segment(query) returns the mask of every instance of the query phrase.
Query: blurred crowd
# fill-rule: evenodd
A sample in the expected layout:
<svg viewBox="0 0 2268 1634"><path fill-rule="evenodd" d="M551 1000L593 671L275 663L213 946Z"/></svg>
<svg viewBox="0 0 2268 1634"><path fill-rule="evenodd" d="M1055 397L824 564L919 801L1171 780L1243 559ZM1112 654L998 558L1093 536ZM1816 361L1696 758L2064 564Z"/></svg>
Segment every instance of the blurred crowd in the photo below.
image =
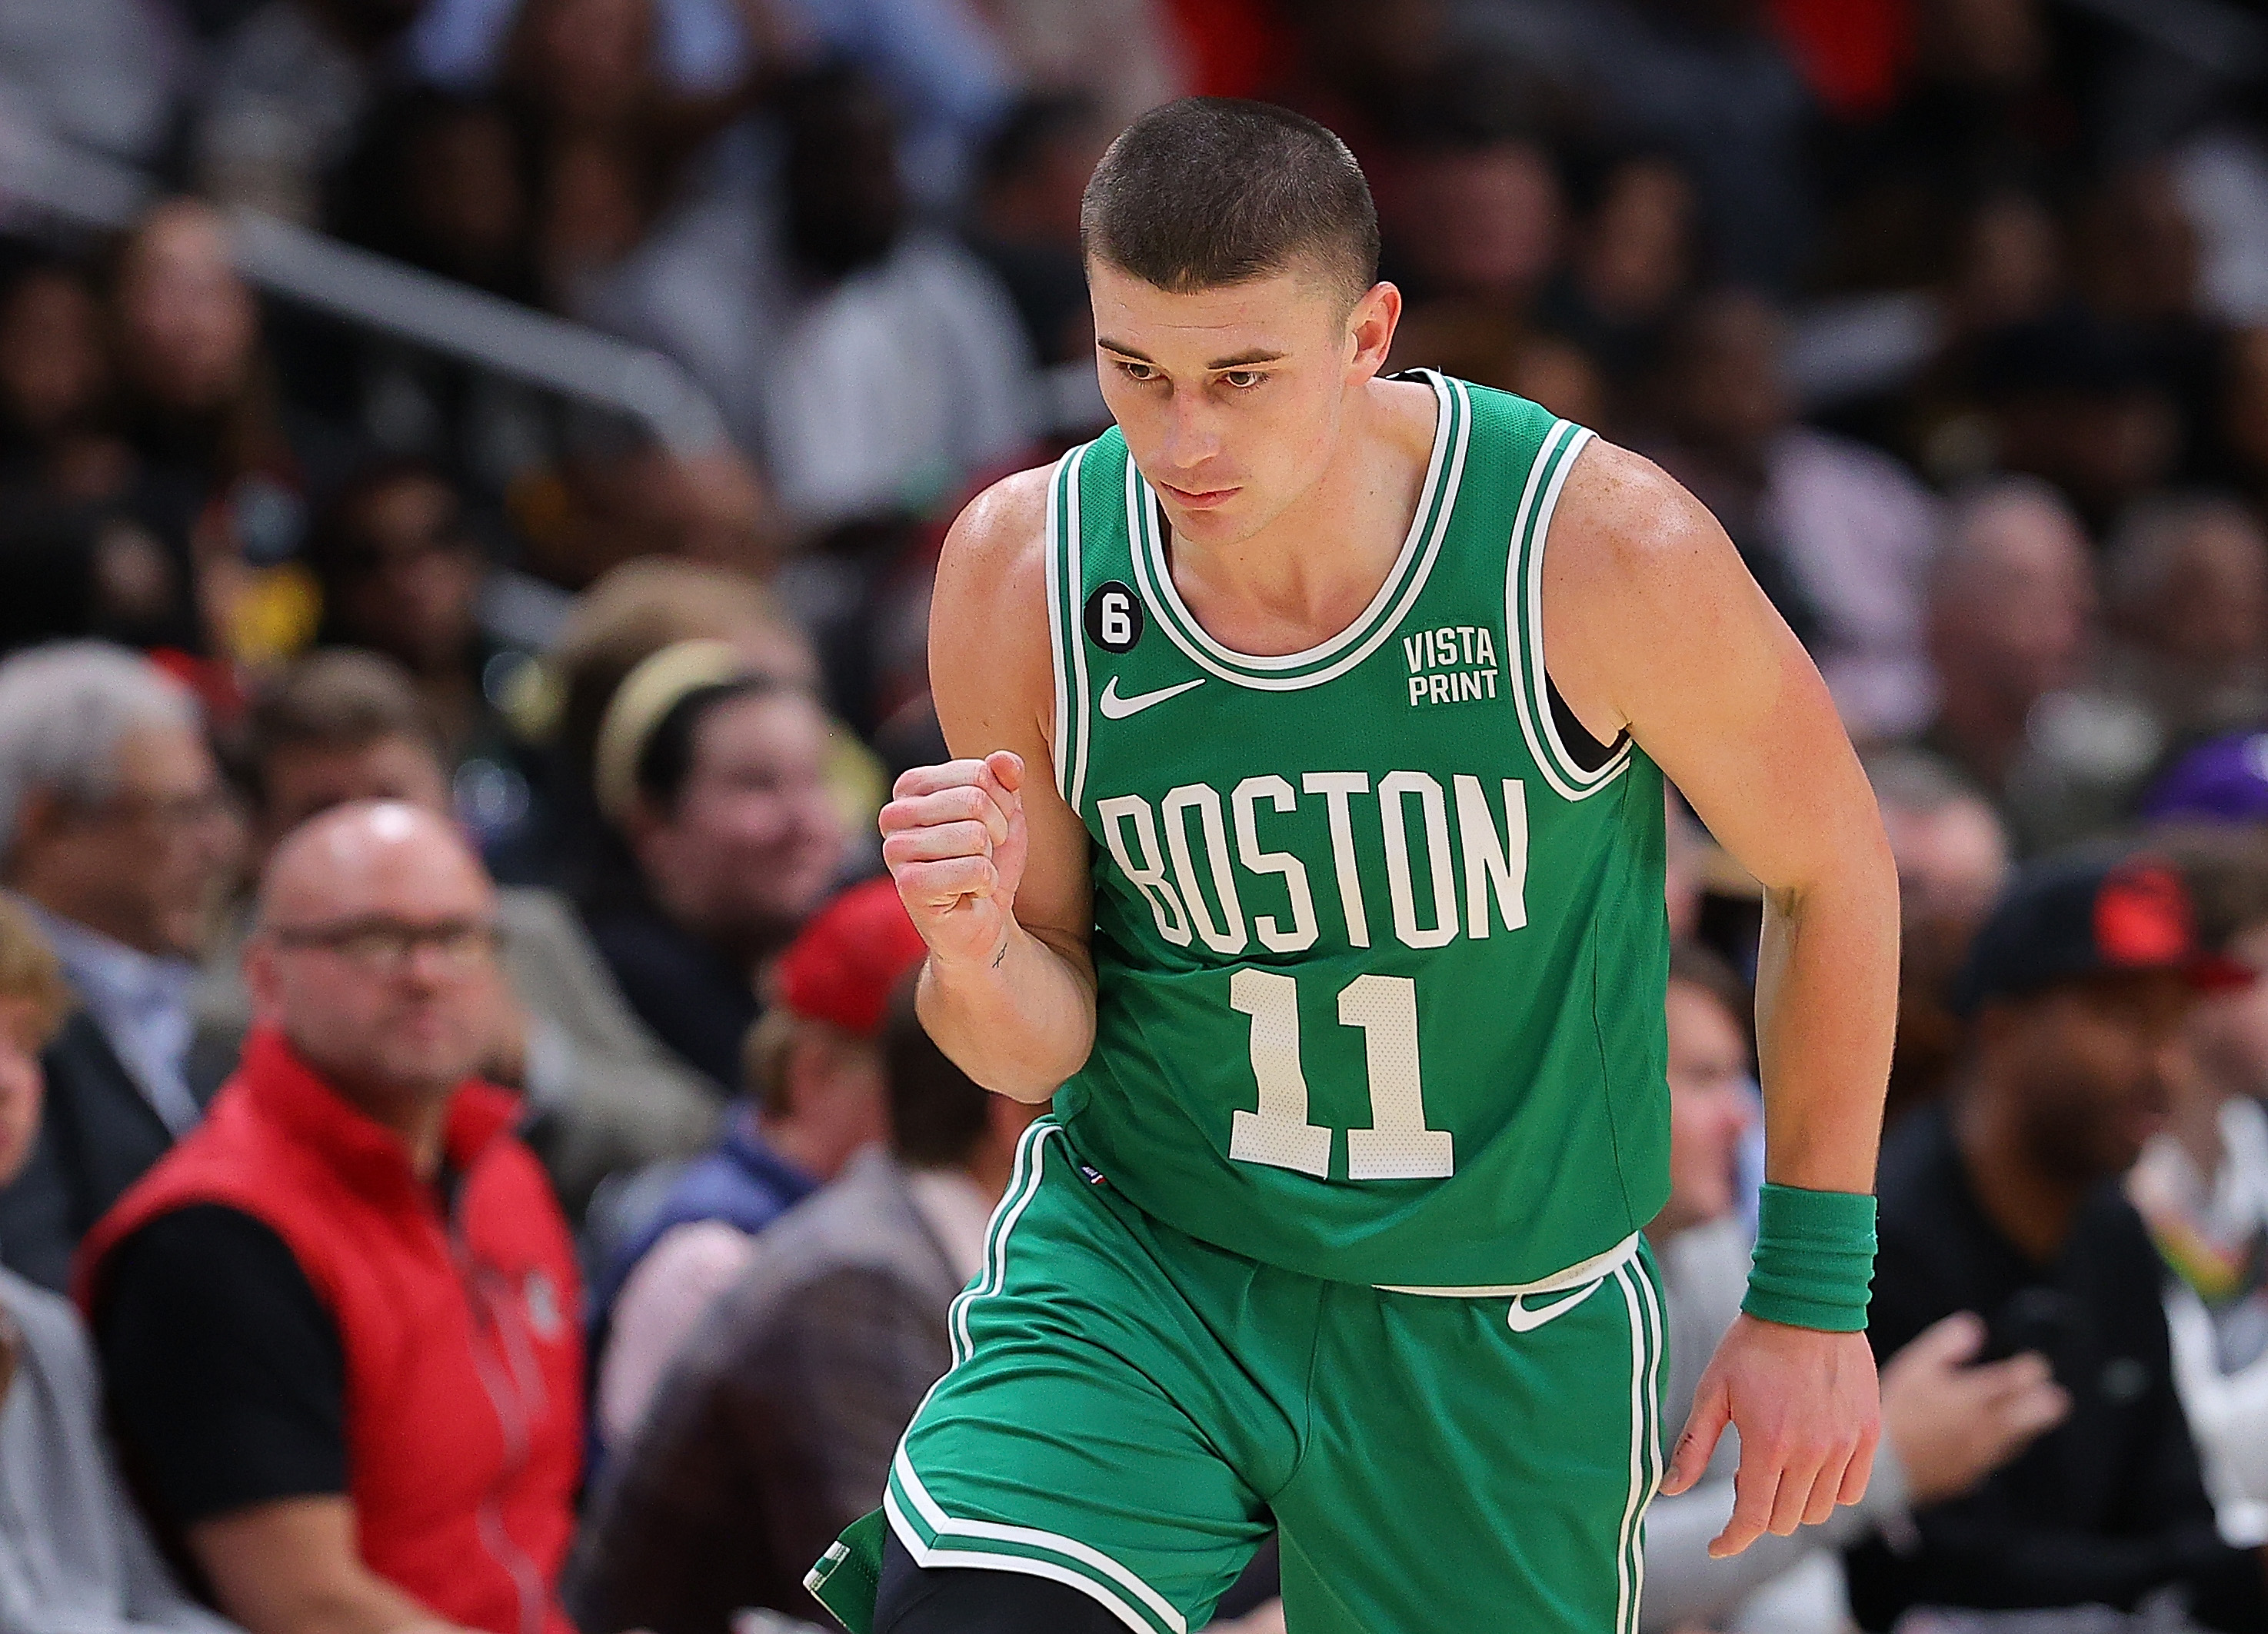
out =
<svg viewBox="0 0 2268 1634"><path fill-rule="evenodd" d="M1365 164L1406 309L1394 359L1520 392L1653 457L1706 501L1820 666L1872 775L1901 871L1905 971L1882 1181L1883 1459L1865 1505L1725 1562L1705 1549L1732 1505L1731 1455L1649 1522L1646 1627L1685 1634L2268 1629L2268 14L2231 0L62 0L0 6L0 139L32 128L145 175L158 202L107 233L0 196L0 1600L8 1634L378 1634L389 1630L762 1634L816 1621L801 1572L881 1491L895 1439L948 1358L945 1308L973 1271L1027 1109L978 1091L928 1043L907 996L920 946L880 871L871 821L894 772L943 754L925 688L926 591L944 524L983 483L1101 429L1076 221L1085 177L1128 118L1184 92L1266 97L1330 124ZM1762 1159L1750 1006L1757 894L1672 800L1668 1038L1676 1189L1651 1233L1674 1315L1665 1436L1741 1296ZM276 215L409 268L661 351L714 399L725 439L703 449L258 291L232 248L241 211ZM1214 1626L1278 1626L1264 1557Z"/></svg>

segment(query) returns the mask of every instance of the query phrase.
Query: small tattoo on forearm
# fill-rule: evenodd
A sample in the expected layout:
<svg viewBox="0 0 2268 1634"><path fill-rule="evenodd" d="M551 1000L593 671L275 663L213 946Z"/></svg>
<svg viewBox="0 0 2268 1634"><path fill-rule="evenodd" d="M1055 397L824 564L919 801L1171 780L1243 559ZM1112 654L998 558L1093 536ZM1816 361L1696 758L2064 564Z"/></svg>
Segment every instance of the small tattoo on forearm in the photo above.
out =
<svg viewBox="0 0 2268 1634"><path fill-rule="evenodd" d="M997 953L994 959L991 962L991 968L997 970L1003 964L1007 949L1007 945L1004 942Z"/></svg>

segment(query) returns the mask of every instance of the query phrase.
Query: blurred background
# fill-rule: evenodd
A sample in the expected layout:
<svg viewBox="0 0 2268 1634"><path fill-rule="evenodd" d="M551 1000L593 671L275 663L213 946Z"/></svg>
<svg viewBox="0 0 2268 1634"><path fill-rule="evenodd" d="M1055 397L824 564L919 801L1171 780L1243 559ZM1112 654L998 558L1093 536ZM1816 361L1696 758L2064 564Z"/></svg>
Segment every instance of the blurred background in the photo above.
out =
<svg viewBox="0 0 2268 1634"><path fill-rule="evenodd" d="M1654 456L1710 503L1822 666L1861 742L1923 741L1998 803L2022 853L2115 823L2169 755L2262 710L2268 590L2257 504L2267 492L2268 151L2259 118L2268 15L2224 0L25 0L0 18L0 640L92 632L166 653L227 728L265 672L316 643L369 645L408 663L446 725L460 806L505 872L540 866L559 702L543 666L578 595L625 562L687 560L762 585L814 646L829 709L888 764L924 752L922 599L939 526L976 484L1100 428L1074 229L1079 187L1103 144L1142 107L1190 91L1279 99L1342 131L1371 175L1407 313L1396 357L1520 391Z"/></svg>
<svg viewBox="0 0 2268 1634"><path fill-rule="evenodd" d="M579 594L631 561L691 562L756 585L812 645L830 711L888 768L925 754L922 598L939 528L976 483L1093 433L1101 423L1074 235L1078 192L1101 145L1142 107L1190 91L1279 99L1342 131L1370 173L1408 312L1396 357L1520 391L1654 456L1710 503L1820 663L1861 743L1921 742L1994 801L2021 854L2110 826L2182 747L2262 714L2268 588L2257 505L2268 486L2268 157L2260 118L2268 14L2227 0L24 0L0 17L0 643L92 633L158 651L202 695L225 740L264 674L315 644L366 645L407 663L446 729L459 806L505 876L541 877L561 807L556 646Z"/></svg>
<svg viewBox="0 0 2268 1634"><path fill-rule="evenodd" d="M196 1096L50 1240L0 1230L9 1264L56 1287L79 1233L202 1108L186 1038L240 1037L245 1002L232 973L249 881L292 823L350 794L392 793L451 812L501 884L514 948L556 946L573 983L514 964L489 1074L515 1086L590 1275L594 1369L626 1279L669 1224L729 1216L752 1232L880 1137L878 1007L906 961L877 954L855 1001L784 1001L777 961L842 887L880 871L871 819L895 771L943 754L925 688L927 585L944 526L976 489L1102 429L1076 225L1080 189L1106 143L1141 110L1189 92L1278 100L1339 131L1368 173L1406 313L1394 358L1518 392L1653 457L1705 500L1821 666L1881 797L1903 882L1906 965L1892 1116L1937 1102L1973 1051L1944 990L2014 865L2180 821L2235 826L2184 852L2202 924L2227 942L2267 923L2268 548L2268 11L2256 0L7 0L0 5L0 654L71 638L141 654L198 703L200 774L157 793L173 891L202 929L136 938L70 886L34 887L21 832L5 858L87 1004L68 927L84 921L198 977L159 1070L109 1035L136 1075ZM2219 1135L2220 1109L2268 1092L2268 1021L2250 997L2187 1102L2188 1159L2151 1196L2163 1242L2210 1240L2209 1303L2256 1397L2216 1446L2268 1439L2268 1142ZM777 688L656 772L657 713L621 727L623 678L688 641L728 644L734 686ZM1673 800L1669 912L1681 938L1753 974L1756 893ZM1837 1629L1848 1616L1839 1581L1778 1624L1740 1583L1657 1615L1660 1626ZM799 1100L795 1016L859 1039L863 1111ZM688 1164L785 1162L759 1220L681 1201ZM593 1439L627 1442L669 1358L658 1340L629 1363ZM2268 1473L2210 1467L2225 1533L2268 1536ZM55 740L0 780L4 816L76 763ZM585 1626L672 1628L647 1602L585 1601ZM1756 1183L1753 1091L1718 1158ZM637 795L608 795L608 733L630 732ZM686 1284L710 1299L740 1266L738 1245ZM117 734L78 748L106 799ZM723 679L679 654L670 699ZM1734 1001L1719 1076L1749 1077ZM873 953L871 927L822 935Z"/></svg>

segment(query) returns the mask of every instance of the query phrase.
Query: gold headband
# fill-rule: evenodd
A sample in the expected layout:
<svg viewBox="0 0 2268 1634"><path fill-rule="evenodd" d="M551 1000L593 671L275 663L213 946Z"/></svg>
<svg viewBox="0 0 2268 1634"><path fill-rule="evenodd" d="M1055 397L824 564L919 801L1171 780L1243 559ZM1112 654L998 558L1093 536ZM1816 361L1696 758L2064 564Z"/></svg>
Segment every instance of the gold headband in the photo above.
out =
<svg viewBox="0 0 2268 1634"><path fill-rule="evenodd" d="M637 768L654 730L678 703L699 688L740 680L755 673L739 647L725 639L700 638L681 641L654 652L637 666L616 688L602 717L593 751L594 792L602 815L617 828L626 823L637 799Z"/></svg>

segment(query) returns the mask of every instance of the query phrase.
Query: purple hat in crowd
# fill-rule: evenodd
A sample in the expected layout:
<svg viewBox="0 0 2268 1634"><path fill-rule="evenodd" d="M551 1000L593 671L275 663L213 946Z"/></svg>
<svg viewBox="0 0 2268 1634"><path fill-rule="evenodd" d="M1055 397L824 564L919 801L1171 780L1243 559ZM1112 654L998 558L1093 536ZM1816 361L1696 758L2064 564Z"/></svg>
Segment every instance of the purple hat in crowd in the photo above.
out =
<svg viewBox="0 0 2268 1634"><path fill-rule="evenodd" d="M2244 732L2213 740L2188 752L2147 791L2140 804L2139 816L2150 822L2184 818L2235 822L2268 822L2268 732Z"/></svg>

